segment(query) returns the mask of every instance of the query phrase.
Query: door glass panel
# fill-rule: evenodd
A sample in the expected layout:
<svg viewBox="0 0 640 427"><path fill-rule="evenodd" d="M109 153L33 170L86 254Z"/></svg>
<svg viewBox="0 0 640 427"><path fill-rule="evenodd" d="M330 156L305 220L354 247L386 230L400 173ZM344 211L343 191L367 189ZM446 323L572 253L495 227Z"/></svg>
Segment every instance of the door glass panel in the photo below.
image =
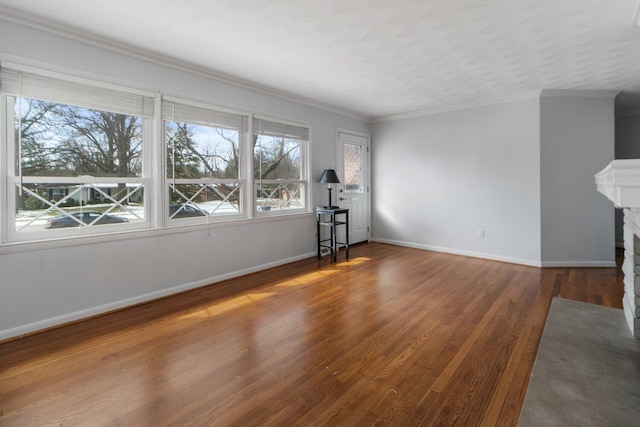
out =
<svg viewBox="0 0 640 427"><path fill-rule="evenodd" d="M362 164L363 158L362 147L361 145L346 143L345 141L344 146L344 191L354 193L363 193L363 169Z"/></svg>

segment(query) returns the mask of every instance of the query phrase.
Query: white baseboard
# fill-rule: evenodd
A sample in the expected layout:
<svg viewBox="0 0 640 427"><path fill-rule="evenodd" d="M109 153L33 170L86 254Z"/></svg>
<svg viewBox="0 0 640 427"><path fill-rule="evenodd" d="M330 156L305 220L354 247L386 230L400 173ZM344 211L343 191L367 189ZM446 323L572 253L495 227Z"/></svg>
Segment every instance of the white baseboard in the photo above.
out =
<svg viewBox="0 0 640 427"><path fill-rule="evenodd" d="M534 260L530 260L508 257L497 255L478 252L460 250L456 249L430 245L386 239L376 238L372 238L372 241L413 248L451 254L497 261L536 267L541 267L540 261Z"/></svg>
<svg viewBox="0 0 640 427"><path fill-rule="evenodd" d="M314 251L305 254L245 269L201 280L164 289L138 296L105 304L87 309L61 315L0 331L0 341L11 338L15 338L25 335L95 316L126 308L135 305L152 301L164 297L216 283L229 279L275 267L307 258L317 255Z"/></svg>
<svg viewBox="0 0 640 427"><path fill-rule="evenodd" d="M589 267L593 268L612 267L616 267L615 261L543 261L522 259L478 252L460 250L438 246L399 241L387 239L376 238L372 238L372 241L400 246L408 247L439 252L497 261L523 265L541 268L550 268Z"/></svg>
<svg viewBox="0 0 640 427"><path fill-rule="evenodd" d="M616 261L544 261L541 263L543 268L568 268L572 267L579 268L603 268L616 267Z"/></svg>

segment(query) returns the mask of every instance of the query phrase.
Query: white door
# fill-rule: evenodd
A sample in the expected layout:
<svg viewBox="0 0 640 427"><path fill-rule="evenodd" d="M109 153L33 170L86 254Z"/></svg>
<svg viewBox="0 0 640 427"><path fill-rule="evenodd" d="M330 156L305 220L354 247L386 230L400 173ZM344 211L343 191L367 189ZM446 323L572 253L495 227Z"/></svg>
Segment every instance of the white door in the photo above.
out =
<svg viewBox="0 0 640 427"><path fill-rule="evenodd" d="M337 172L341 182L338 186L337 198L339 207L349 209L349 243L353 244L370 240L370 232L369 223L370 219L369 164L369 136L345 131L338 131L338 167Z"/></svg>

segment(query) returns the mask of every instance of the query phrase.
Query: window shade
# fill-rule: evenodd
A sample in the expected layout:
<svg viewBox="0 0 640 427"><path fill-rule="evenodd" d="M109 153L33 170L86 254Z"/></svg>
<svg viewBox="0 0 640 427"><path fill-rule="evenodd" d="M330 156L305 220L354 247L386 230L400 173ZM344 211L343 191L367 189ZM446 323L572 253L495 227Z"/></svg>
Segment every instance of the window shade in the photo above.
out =
<svg viewBox="0 0 640 427"><path fill-rule="evenodd" d="M247 132L248 128L248 116L204 108L181 103L163 100L162 107L162 115L164 120L170 120L176 122L182 122L236 130L243 132Z"/></svg>
<svg viewBox="0 0 640 427"><path fill-rule="evenodd" d="M262 119L254 118L253 123L253 130L256 135L264 135L289 139L294 139L308 141L309 137L309 128L298 126L277 122Z"/></svg>
<svg viewBox="0 0 640 427"><path fill-rule="evenodd" d="M153 118L154 97L133 92L64 80L32 73L3 68L0 71L0 87L3 93L14 96L19 96L46 101L127 115Z"/></svg>

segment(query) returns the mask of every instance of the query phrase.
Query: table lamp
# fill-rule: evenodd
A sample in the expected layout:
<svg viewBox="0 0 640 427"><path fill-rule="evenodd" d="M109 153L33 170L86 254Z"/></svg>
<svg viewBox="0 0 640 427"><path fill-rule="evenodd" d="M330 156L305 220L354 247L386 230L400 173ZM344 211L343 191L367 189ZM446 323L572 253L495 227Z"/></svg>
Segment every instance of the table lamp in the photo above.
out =
<svg viewBox="0 0 640 427"><path fill-rule="evenodd" d="M319 182L328 184L329 202L328 206L325 208L332 209L337 209L339 206L332 206L332 189L331 184L336 184L340 182L336 173L334 169L325 169L322 174Z"/></svg>

